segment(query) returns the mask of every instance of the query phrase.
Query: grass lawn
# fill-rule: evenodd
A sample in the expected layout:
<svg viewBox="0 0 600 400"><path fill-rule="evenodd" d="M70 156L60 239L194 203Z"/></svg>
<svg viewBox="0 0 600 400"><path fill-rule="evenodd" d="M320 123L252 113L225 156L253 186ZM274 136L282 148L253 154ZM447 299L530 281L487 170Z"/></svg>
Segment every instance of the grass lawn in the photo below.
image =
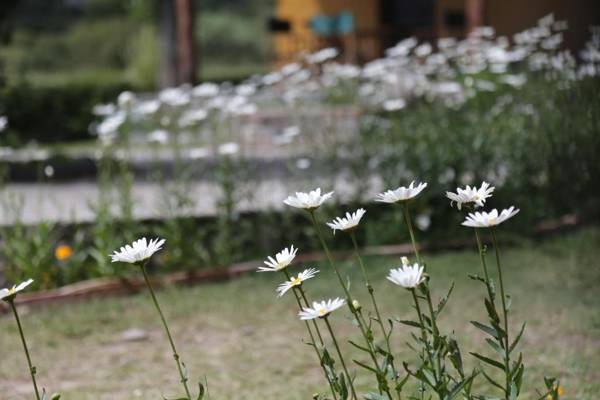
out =
<svg viewBox="0 0 600 400"><path fill-rule="evenodd" d="M252 274L230 282L186 288L170 288L157 292L183 359L187 364L192 378L207 379L211 399L310 399L312 393L327 390L313 352L300 339L305 336L304 326L296 317L295 303L290 295L278 300L273 291L282 278L275 274ZM38 374L38 382L52 391L61 391L66 399L160 399L163 394L171 398L181 394L173 361L155 310L145 292L132 297L99 299L75 304L50 306L44 309L22 310L22 318ZM592 228L540 242L529 242L503 251L507 288L513 299L513 336L522 320L528 322L522 345L526 364L526 391L522 399L535 399L535 388L542 388L543 374L560 376L567 399L597 399L600 388L600 229ZM484 320L483 306L484 286L467 278L467 274L480 272L478 257L474 250L423 255L430 267L434 297L442 296L452 280L456 282L455 291L441 318L442 331L455 331L469 366L476 365L468 351L487 351L482 334L468 322L473 319ZM32 399L26 364L12 315L0 316L0 399ZM409 293L384 280L387 270L400 264L397 258L367 258L383 315L412 318ZM332 273L323 265L322 274L305 285L311 297L328 297L342 295ZM393 336L398 358L411 362L416 357L405 344L409 339L409 327L397 326ZM344 310L332 315L331 320L341 337L359 339ZM133 328L145 329L147 338L136 341L123 340L123 332ZM352 262L342 264L355 283L360 275ZM368 303L361 285L355 284L354 291L359 292L362 305ZM366 381L359 377L358 386L364 390ZM343 350L350 352L350 347L344 339Z"/></svg>

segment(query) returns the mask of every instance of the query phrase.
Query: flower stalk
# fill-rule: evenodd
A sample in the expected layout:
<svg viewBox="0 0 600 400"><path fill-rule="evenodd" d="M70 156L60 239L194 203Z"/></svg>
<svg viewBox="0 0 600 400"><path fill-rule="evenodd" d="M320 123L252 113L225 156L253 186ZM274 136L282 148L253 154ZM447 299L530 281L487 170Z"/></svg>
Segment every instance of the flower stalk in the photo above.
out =
<svg viewBox="0 0 600 400"><path fill-rule="evenodd" d="M343 368L345 374L347 378L348 384L350 387L353 399L358 400L354 386L353 380L349 372L345 362L344 358L333 330L329 321L328 320L328 315L322 318L326 325L332 339L335 348Z"/></svg>
<svg viewBox="0 0 600 400"><path fill-rule="evenodd" d="M375 311L378 323L385 339L386 347L387 352L390 358L390 366L394 375L394 380L396 384L396 391L399 398L400 398L400 392L401 388L398 386L399 382L399 375L396 369L394 362L389 337L390 339L391 332L388 333L383 322L376 299L373 286L371 285L364 263L360 254L354 230L348 230L353 244L355 256L357 258L363 277L364 282L369 293L373 307Z"/></svg>
<svg viewBox="0 0 600 400"><path fill-rule="evenodd" d="M36 378L36 367L32 365L32 362L24 334L18 313L16 307L14 303L14 299L11 299L6 302L8 302L13 312L18 328L20 336L26 357L34 389L36 400L40 400L41 399L37 385Z"/></svg>
<svg viewBox="0 0 600 400"><path fill-rule="evenodd" d="M173 353L173 357L176 362L181 381L188 399L191 399L191 395L187 384L188 378L184 370L185 367L177 351L167 322L162 311L152 286L145 267L146 266L146 262L139 264L144 277L145 283L149 290L152 300L159 315L166 333Z"/></svg>
<svg viewBox="0 0 600 400"><path fill-rule="evenodd" d="M508 400L511 392L510 363L510 348L508 322L508 309L506 303L506 298L502 274L502 270L500 261L499 250L496 237L495 228L491 227L491 232L492 240L495 252L496 263L497 267L501 298L501 302L503 309L504 336L505 342L504 348L505 352L505 361L504 359L506 378L506 399Z"/></svg>
<svg viewBox="0 0 600 400"><path fill-rule="evenodd" d="M320 242L322 246L329 264L333 269L338 280L343 289L349 309L353 315L364 339L366 344L375 369L377 371L379 386L378 388L380 393L385 392L391 400L392 397L386 385L382 385L379 378L385 376L378 363L373 345L366 328L358 312L352 304L352 297L337 267L333 261L330 251L325 241L321 230L314 211L313 209L309 209L308 211Z"/></svg>

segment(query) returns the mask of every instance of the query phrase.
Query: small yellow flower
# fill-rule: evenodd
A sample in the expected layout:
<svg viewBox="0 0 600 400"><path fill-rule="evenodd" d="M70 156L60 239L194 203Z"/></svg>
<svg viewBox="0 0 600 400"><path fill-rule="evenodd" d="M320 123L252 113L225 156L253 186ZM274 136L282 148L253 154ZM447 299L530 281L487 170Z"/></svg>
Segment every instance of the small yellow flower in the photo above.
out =
<svg viewBox="0 0 600 400"><path fill-rule="evenodd" d="M54 253L55 257L58 261L62 261L67 259L72 255L73 251L71 247L67 245L60 245L58 246L57 246Z"/></svg>
<svg viewBox="0 0 600 400"><path fill-rule="evenodd" d="M553 385L552 391L554 392L546 396L546 400L553 400L558 399L564 395L564 390L562 386ZM555 395L556 395L556 397L552 396Z"/></svg>

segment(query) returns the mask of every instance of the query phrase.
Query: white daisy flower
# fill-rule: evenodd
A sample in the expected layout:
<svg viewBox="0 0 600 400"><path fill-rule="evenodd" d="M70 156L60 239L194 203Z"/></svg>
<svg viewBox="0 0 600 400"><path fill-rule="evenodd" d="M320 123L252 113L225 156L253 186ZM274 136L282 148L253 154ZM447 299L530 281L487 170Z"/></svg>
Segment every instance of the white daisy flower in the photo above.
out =
<svg viewBox="0 0 600 400"><path fill-rule="evenodd" d="M112 262L124 262L134 264L150 258L154 253L160 250L165 242L165 239L152 239L148 242L145 237L135 241L130 245L128 244L120 248L119 252L115 251L111 256L112 258Z"/></svg>
<svg viewBox="0 0 600 400"><path fill-rule="evenodd" d="M340 298L330 299L325 301L317 302L313 302L311 307L305 307L301 312L297 313L301 320L307 320L319 318L323 318L327 317L330 313L337 309L341 307L345 304L344 300Z"/></svg>
<svg viewBox="0 0 600 400"><path fill-rule="evenodd" d="M334 192L324 193L326 194L321 195L321 190L322 189L318 188L308 193L300 192L296 192L295 196L288 196L288 198L284 200L284 204L297 208L312 210L317 208L332 196Z"/></svg>
<svg viewBox="0 0 600 400"><path fill-rule="evenodd" d="M423 282L425 278L423 275L424 267L416 263L411 266L406 258L402 259L403 266L397 269L391 269L387 279L395 284L408 289L416 287Z"/></svg>
<svg viewBox="0 0 600 400"><path fill-rule="evenodd" d="M396 202L409 200L415 197L426 187L427 187L427 183L420 183L415 186L415 181L412 181L408 187L400 187L394 190L389 190L385 192L378 194L375 201L387 203L396 203Z"/></svg>
<svg viewBox="0 0 600 400"><path fill-rule="evenodd" d="M352 213L347 212L344 218L338 217L331 222L326 224L334 231L339 230L343 231L351 229L357 226L362 218L366 212L366 209L361 208Z"/></svg>
<svg viewBox="0 0 600 400"><path fill-rule="evenodd" d="M481 212L469 213L462 225L465 226L477 228L483 228L490 227L498 225L503 222L517 214L520 210L514 208L516 207L512 206L510 208L502 210L500 214L498 213L497 209L494 209L490 212Z"/></svg>
<svg viewBox="0 0 600 400"><path fill-rule="evenodd" d="M460 210L463 204L474 203L475 207L482 207L484 204L487 198L491 197L495 188L491 186L488 182L483 182L480 188L472 187L468 185L464 188L457 188L456 193L452 192L446 192L446 197L451 200L451 207L455 202L458 209Z"/></svg>
<svg viewBox="0 0 600 400"><path fill-rule="evenodd" d="M301 286L303 282L313 277L320 271L314 268L309 268L300 273L299 273L297 277L292 276L290 280L283 283L279 285L276 291L278 292L278 297L282 297L288 290L296 286Z"/></svg>
<svg viewBox="0 0 600 400"><path fill-rule="evenodd" d="M264 263L266 267L262 266L258 268L258 272L273 272L282 270L288 266L292 262L296 255L298 249L292 245L289 249L287 248L276 254L274 258L270 256L268 258Z"/></svg>
<svg viewBox="0 0 600 400"><path fill-rule="evenodd" d="M14 286L11 288L6 288L0 289L0 300L11 301L9 300L13 300L17 293L21 291L31 284L34 280L30 279L26 281Z"/></svg>

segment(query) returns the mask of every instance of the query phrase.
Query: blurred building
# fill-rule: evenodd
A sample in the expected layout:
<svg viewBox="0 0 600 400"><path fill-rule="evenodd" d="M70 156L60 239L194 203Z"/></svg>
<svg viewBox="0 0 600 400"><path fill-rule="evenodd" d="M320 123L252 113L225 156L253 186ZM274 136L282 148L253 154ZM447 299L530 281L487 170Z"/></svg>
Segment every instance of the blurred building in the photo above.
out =
<svg viewBox="0 0 600 400"><path fill-rule="evenodd" d="M538 19L552 12L558 20L568 20L569 28L565 35L565 43L571 48L580 48L588 36L588 26L600 24L600 0L363 0L275 0L274 18L270 22L270 28L273 33L276 63L280 65L295 59L300 52L313 51L330 45L341 49L345 61L360 63L381 55L383 50L405 37L414 36L423 41L432 41L443 36L463 37L476 26L491 26L495 28L497 35L511 35L535 25Z"/></svg>

